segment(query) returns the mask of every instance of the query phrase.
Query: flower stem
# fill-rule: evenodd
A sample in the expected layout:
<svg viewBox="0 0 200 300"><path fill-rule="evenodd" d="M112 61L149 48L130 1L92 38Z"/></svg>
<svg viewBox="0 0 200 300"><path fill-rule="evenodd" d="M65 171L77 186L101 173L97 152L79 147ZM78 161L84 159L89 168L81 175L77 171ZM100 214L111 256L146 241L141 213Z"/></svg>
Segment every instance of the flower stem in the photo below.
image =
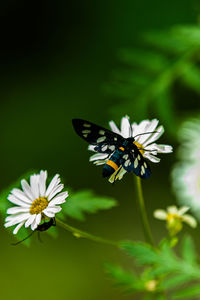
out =
<svg viewBox="0 0 200 300"><path fill-rule="evenodd" d="M134 176L136 179L136 184L138 197L138 204L140 215L142 222L144 234L146 241L152 245L153 247L154 245L153 239L152 235L148 219L145 206L143 194L142 188L141 181L140 177L136 176Z"/></svg>
<svg viewBox="0 0 200 300"><path fill-rule="evenodd" d="M56 219L56 223L66 230L72 233L75 237L80 238L84 238L100 243L111 245L118 247L120 247L120 243L113 241L109 240L96 236L84 231L78 229L69 225L61 220L57 218Z"/></svg>

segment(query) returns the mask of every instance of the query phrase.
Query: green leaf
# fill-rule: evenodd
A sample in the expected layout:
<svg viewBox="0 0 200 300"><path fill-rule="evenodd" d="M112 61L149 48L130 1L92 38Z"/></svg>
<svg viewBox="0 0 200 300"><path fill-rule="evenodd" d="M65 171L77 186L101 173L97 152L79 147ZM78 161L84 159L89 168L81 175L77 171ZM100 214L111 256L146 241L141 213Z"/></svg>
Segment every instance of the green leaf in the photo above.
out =
<svg viewBox="0 0 200 300"><path fill-rule="evenodd" d="M168 59L163 55L157 52L141 49L123 49L119 52L119 56L122 61L132 66L136 67L141 68L150 72L157 73L163 70L169 63Z"/></svg>
<svg viewBox="0 0 200 300"><path fill-rule="evenodd" d="M139 264L155 264L158 260L159 256L157 252L154 248L147 244L143 243L126 242L122 242L121 245L122 248L126 250L127 253L135 258Z"/></svg>
<svg viewBox="0 0 200 300"><path fill-rule="evenodd" d="M74 218L80 221L84 221L85 219L85 214L88 213L93 214L100 210L106 210L116 206L117 202L113 198L101 196L96 196L92 191L88 190L83 190L76 192L72 193L63 206L63 213L70 217Z"/></svg>
<svg viewBox="0 0 200 300"><path fill-rule="evenodd" d="M200 69L196 66L194 64L188 63L185 66L184 72L182 74L181 78L182 82L192 89L193 90L199 94L200 92Z"/></svg>
<svg viewBox="0 0 200 300"><path fill-rule="evenodd" d="M194 245L192 238L189 236L185 236L182 243L182 254L183 260L190 264L195 264L197 261L197 256Z"/></svg>
<svg viewBox="0 0 200 300"><path fill-rule="evenodd" d="M192 299L196 298L199 299L200 297L200 284L196 285L194 285L190 287L183 289L182 289L175 294L172 299L189 299L193 298Z"/></svg>
<svg viewBox="0 0 200 300"><path fill-rule="evenodd" d="M185 26L181 25L183 26L175 26L171 31L172 35L177 38L180 42L182 42L186 43L191 46L200 46L200 27L198 26Z"/></svg>
<svg viewBox="0 0 200 300"><path fill-rule="evenodd" d="M170 277L165 279L162 285L164 288L168 289L177 288L177 287L186 283L190 281L191 279L190 275L186 274L177 274L179 275L170 276Z"/></svg>
<svg viewBox="0 0 200 300"><path fill-rule="evenodd" d="M187 51L192 46L182 39L179 39L178 35L177 34L174 30L174 28L170 29L172 30L158 31L153 31L143 34L143 39L147 44L152 46L163 51L163 52L172 54L173 55L178 55L182 54Z"/></svg>
<svg viewBox="0 0 200 300"><path fill-rule="evenodd" d="M110 275L115 282L117 286L121 286L125 292L133 292L140 291L144 290L144 284L132 271L131 273L126 271L120 267L112 264L105 264L106 273Z"/></svg>

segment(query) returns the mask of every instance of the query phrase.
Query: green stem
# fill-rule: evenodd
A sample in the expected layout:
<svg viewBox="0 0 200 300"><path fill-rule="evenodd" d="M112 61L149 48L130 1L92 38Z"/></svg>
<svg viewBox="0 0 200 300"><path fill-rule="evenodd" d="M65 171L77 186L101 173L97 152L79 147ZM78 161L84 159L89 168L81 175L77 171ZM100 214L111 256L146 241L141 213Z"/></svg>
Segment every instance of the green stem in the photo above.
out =
<svg viewBox="0 0 200 300"><path fill-rule="evenodd" d="M146 241L152 245L153 247L154 245L153 239L150 227L148 220L147 214L146 212L144 200L142 188L141 181L140 177L136 176L133 176L136 178L136 182L138 197L138 202L139 210L142 222L144 234Z"/></svg>
<svg viewBox="0 0 200 300"><path fill-rule="evenodd" d="M61 220L57 218L56 219L56 223L66 230L70 232L75 236L79 238L85 238L96 242L110 245L118 247L120 247L119 243L114 241L109 240L93 235L87 232L83 231L71 226Z"/></svg>

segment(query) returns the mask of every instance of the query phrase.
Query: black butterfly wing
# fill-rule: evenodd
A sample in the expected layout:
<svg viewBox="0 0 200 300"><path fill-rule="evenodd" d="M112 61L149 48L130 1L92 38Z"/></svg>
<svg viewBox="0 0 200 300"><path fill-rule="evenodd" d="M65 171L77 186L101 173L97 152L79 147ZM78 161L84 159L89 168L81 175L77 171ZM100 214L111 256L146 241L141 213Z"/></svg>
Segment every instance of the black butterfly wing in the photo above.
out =
<svg viewBox="0 0 200 300"><path fill-rule="evenodd" d="M137 147L136 145L132 150L126 151L124 153L120 161L120 163L124 169L128 172L129 172L133 171L135 174L136 175L144 179L145 179L149 178L151 174L151 170L149 165L140 152Z"/></svg>
<svg viewBox="0 0 200 300"><path fill-rule="evenodd" d="M121 135L118 134L106 129L91 122L85 120L79 119L73 119L72 121L74 129L78 135L90 144L95 146L94 150L101 153L106 153L110 154L114 152L118 146L119 147L123 143L124 139Z"/></svg>

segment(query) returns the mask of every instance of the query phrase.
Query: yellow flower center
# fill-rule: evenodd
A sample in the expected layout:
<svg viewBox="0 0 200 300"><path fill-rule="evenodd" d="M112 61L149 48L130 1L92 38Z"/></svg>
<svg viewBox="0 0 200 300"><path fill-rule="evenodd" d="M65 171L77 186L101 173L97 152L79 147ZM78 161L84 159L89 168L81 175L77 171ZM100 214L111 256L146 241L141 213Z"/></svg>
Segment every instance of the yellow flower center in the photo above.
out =
<svg viewBox="0 0 200 300"><path fill-rule="evenodd" d="M41 197L36 199L35 199L32 204L30 208L30 214L38 214L42 212L48 205L48 201L47 198L43 197Z"/></svg>
<svg viewBox="0 0 200 300"><path fill-rule="evenodd" d="M139 150L142 155L143 155L145 151L144 152L144 148L143 145L135 141L132 143L135 144Z"/></svg>
<svg viewBox="0 0 200 300"><path fill-rule="evenodd" d="M175 220L181 220L182 219L181 216L177 215L179 214L168 213L167 216L167 221L170 222L174 221Z"/></svg>

